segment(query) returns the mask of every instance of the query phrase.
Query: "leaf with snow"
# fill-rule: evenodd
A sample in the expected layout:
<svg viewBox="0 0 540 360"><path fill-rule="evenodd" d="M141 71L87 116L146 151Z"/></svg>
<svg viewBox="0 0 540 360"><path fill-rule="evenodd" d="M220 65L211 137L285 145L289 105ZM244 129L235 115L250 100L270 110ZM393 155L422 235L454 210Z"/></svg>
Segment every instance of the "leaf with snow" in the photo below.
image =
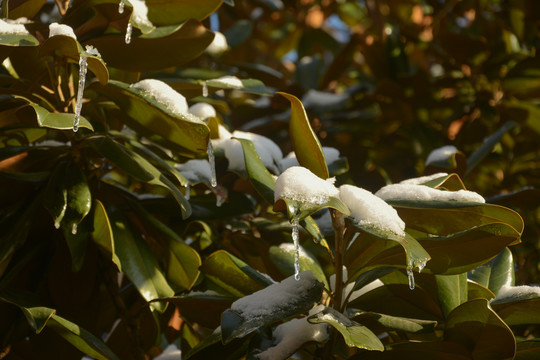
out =
<svg viewBox="0 0 540 360"><path fill-rule="evenodd" d="M259 328L307 311L312 308L314 303L319 301L323 291L324 285L317 280L310 271L301 272L299 281L295 280L293 276L286 278L282 282L271 285L250 295L244 297L236 301L231 305L231 309L227 310L223 313L221 325L222 329L222 340L225 344L236 338L245 336Z"/></svg>
<svg viewBox="0 0 540 360"><path fill-rule="evenodd" d="M355 347L363 349L379 351L384 351L384 346L375 334L368 328L350 319L336 310L326 307L320 312L309 317L308 320L311 323L328 323L341 333L346 343L350 347Z"/></svg>
<svg viewBox="0 0 540 360"><path fill-rule="evenodd" d="M524 285L520 286L505 286L501 287L495 299L490 302L490 304L498 315L510 326L533 324L540 324L540 286L535 286Z"/></svg>

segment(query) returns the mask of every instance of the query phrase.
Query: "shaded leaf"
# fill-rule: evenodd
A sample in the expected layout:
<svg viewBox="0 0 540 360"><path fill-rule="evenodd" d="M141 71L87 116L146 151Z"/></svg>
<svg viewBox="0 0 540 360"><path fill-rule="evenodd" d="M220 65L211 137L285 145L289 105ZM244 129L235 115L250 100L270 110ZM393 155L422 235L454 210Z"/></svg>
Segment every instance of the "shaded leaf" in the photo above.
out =
<svg viewBox="0 0 540 360"><path fill-rule="evenodd" d="M363 349L380 351L384 351L384 346L382 343L374 333L366 327L351 320L336 310L327 307L322 311L307 318L310 323L328 323L340 332L346 343L349 347L355 347Z"/></svg>
<svg viewBox="0 0 540 360"><path fill-rule="evenodd" d="M39 306L33 306L33 300L29 296L23 293L9 290L3 288L0 292L0 300L16 306L22 311L29 324L36 333L39 334L56 311L55 309Z"/></svg>
<svg viewBox="0 0 540 360"><path fill-rule="evenodd" d="M274 195L275 181L273 177L262 162L260 157L258 154L252 141L247 139L235 138L241 143L243 150L245 165L249 180L257 191L268 203L273 204L274 202Z"/></svg>
<svg viewBox="0 0 540 360"><path fill-rule="evenodd" d="M119 271L122 271L120 260L116 254L114 243L113 230L104 206L101 201L96 199L94 202L94 230L92 234L93 241L97 243L108 255L113 263L115 264Z"/></svg>
<svg viewBox="0 0 540 360"><path fill-rule="evenodd" d="M516 354L514 360L535 360L538 358L538 354L540 354L540 339L533 339L529 340L523 341L517 343L517 349Z"/></svg>
<svg viewBox="0 0 540 360"><path fill-rule="evenodd" d="M437 294L440 306L446 318L450 312L460 305L468 300L468 293L467 278L465 273L454 275L435 275L435 279L437 286Z"/></svg>
<svg viewBox="0 0 540 360"><path fill-rule="evenodd" d="M393 344L383 352L363 351L349 358L349 360L393 360L397 359L404 360L432 359L441 360L470 360L472 359L468 351L462 346L453 342L441 341L426 341L418 342L410 341L405 343Z"/></svg>
<svg viewBox="0 0 540 360"><path fill-rule="evenodd" d="M293 95L281 92L277 92L291 102L291 116L289 126L289 132L298 161L301 166L305 167L315 174L323 179L327 179L329 175L328 169L321 145L312 128L307 117L305 110L300 100Z"/></svg>
<svg viewBox="0 0 540 360"><path fill-rule="evenodd" d="M528 324L540 324L540 292L538 291L538 287L520 286L504 288L504 293L502 288L497 297L491 301L491 305L500 317L510 326Z"/></svg>
<svg viewBox="0 0 540 360"><path fill-rule="evenodd" d="M295 250L294 245L290 243L285 243L278 246L271 246L269 250L269 258L284 276L292 276L295 272L294 266ZM329 288L327 280L323 270L316 257L315 257L304 249L300 247L299 259L300 271L311 271L316 278L325 285L327 289Z"/></svg>
<svg viewBox="0 0 540 360"><path fill-rule="evenodd" d="M348 311L349 318L361 323L368 323L377 322L378 324L386 329L390 329L412 333L427 333L433 331L438 322L435 321L415 319L391 316L384 314L372 312L368 312L352 309Z"/></svg>

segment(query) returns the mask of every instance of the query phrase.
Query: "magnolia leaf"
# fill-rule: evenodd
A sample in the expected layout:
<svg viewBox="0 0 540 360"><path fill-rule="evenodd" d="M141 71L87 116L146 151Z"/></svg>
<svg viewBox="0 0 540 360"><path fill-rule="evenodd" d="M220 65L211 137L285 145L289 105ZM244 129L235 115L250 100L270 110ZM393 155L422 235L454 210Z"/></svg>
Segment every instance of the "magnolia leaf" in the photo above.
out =
<svg viewBox="0 0 540 360"><path fill-rule="evenodd" d="M536 286L525 286L513 286L501 288L496 298L492 300L490 304L500 317L510 326L533 324L540 324L540 289Z"/></svg>
<svg viewBox="0 0 540 360"><path fill-rule="evenodd" d="M440 305L444 315L446 316L457 307L468 300L468 293L467 278L465 273L455 275L435 275L435 279L437 286L437 293Z"/></svg>
<svg viewBox="0 0 540 360"><path fill-rule="evenodd" d="M390 315L372 312L368 312L359 310L352 309L348 311L349 318L353 319L361 323L369 323L375 322L387 329L409 332L410 333L427 333L432 332L437 324L437 321L415 319L391 316Z"/></svg>
<svg viewBox="0 0 540 360"><path fill-rule="evenodd" d="M40 127L50 128L54 129L63 130L72 130L73 128L74 116L76 115L69 113L52 113L40 106L34 103L29 103L29 106L34 110L36 117L37 122ZM82 116L81 115L80 120L79 127L85 128L94 131L93 127L87 119Z"/></svg>
<svg viewBox="0 0 540 360"><path fill-rule="evenodd" d="M511 250L507 248L487 263L472 270L468 274L469 279L487 288L495 294L504 286L513 286L515 282L515 278L513 257Z"/></svg>
<svg viewBox="0 0 540 360"><path fill-rule="evenodd" d="M289 132L298 161L300 165L308 169L316 175L323 179L329 178L329 172L321 145L311 126L304 108L300 100L293 95L282 92L277 92L291 102L291 116L289 126Z"/></svg>
<svg viewBox="0 0 540 360"><path fill-rule="evenodd" d="M272 262L280 271L284 276L292 276L295 272L294 266L295 250L293 243L284 243L279 246L271 246L269 250L269 257ZM311 271L316 278L321 282L324 283L326 288L329 288L327 280L323 270L316 257L309 253L304 248L300 247L299 258L300 271Z"/></svg>
<svg viewBox="0 0 540 360"><path fill-rule="evenodd" d="M265 200L271 204L274 204L274 194L275 182L274 178L263 164L259 155L258 154L252 141L247 139L235 138L241 143L243 150L246 172L247 170L248 177L251 183L257 191Z"/></svg>
<svg viewBox="0 0 540 360"><path fill-rule="evenodd" d="M93 241L97 243L108 255L111 261L115 264L119 271L122 271L120 260L116 254L114 244L113 230L104 206L99 200L94 200L94 230L92 234Z"/></svg>
<svg viewBox="0 0 540 360"><path fill-rule="evenodd" d="M346 205L338 198L329 196L327 201L321 204L316 204L308 202L302 202L295 200L284 198L278 199L274 204L273 211L287 211L288 217L291 222L299 221L303 220L313 213L325 208L333 208L345 215L350 215L350 211Z"/></svg>
<svg viewBox="0 0 540 360"><path fill-rule="evenodd" d="M347 317L336 310L331 308L326 307L323 311L308 317L308 321L311 323L328 323L341 333L346 343L350 347L355 347L363 349L380 351L384 351L384 346L375 334L365 326L361 325L356 322L351 320Z"/></svg>

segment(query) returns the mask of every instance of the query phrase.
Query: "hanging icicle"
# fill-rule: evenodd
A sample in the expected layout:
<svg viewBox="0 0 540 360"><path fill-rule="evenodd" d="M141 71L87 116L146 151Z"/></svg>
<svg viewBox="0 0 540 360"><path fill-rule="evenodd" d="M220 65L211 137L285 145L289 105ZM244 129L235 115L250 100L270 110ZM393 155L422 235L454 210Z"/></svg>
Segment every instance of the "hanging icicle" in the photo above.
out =
<svg viewBox="0 0 540 360"><path fill-rule="evenodd" d="M299 258L299 237L298 220L293 220L291 224L292 224L292 237L295 248L295 255L294 262L295 274L294 276L295 280L300 280L300 276L299 275L300 271Z"/></svg>
<svg viewBox="0 0 540 360"><path fill-rule="evenodd" d="M130 21L127 26L125 37L125 42L126 44L130 44L131 40L132 32L132 25Z"/></svg>
<svg viewBox="0 0 540 360"><path fill-rule="evenodd" d="M191 183L188 181L185 187L186 187L185 198L186 200L190 200L190 195Z"/></svg>
<svg viewBox="0 0 540 360"><path fill-rule="evenodd" d="M216 172L215 163L215 157L213 147L211 141L209 141L207 146L208 160L210 164L211 170L211 186L216 188L217 184Z"/></svg>
<svg viewBox="0 0 540 360"><path fill-rule="evenodd" d="M124 4L121 0L118 7L118 12L119 14L123 14L124 12Z"/></svg>
<svg viewBox="0 0 540 360"><path fill-rule="evenodd" d="M409 285L410 290L414 290L415 288L415 281L412 267L407 267L406 273L407 273Z"/></svg>
<svg viewBox="0 0 540 360"><path fill-rule="evenodd" d="M87 71L87 57L81 54L79 61L79 75L78 88L76 100L74 121L73 126L73 132L77 132L79 127L81 110L82 110L83 96L84 92L86 75Z"/></svg>
<svg viewBox="0 0 540 360"><path fill-rule="evenodd" d="M203 83L202 92L202 96L204 97L208 97L209 93L208 92L208 87L206 81Z"/></svg>

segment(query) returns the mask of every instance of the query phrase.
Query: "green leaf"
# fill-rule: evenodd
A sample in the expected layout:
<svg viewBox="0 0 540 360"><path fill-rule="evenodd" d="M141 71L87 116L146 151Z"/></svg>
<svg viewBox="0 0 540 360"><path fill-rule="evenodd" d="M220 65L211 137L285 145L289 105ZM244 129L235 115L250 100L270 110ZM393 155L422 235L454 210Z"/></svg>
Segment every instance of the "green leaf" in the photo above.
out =
<svg viewBox="0 0 540 360"><path fill-rule="evenodd" d="M195 19L189 19L176 31L168 36L157 38L132 37L130 44L125 44L124 34L106 35L92 38L87 43L98 49L107 65L119 69L136 72L142 72L160 70L168 67L179 66L199 56L213 40L214 34Z"/></svg>
<svg viewBox="0 0 540 360"><path fill-rule="evenodd" d="M44 205L52 216L56 229L61 226L75 235L79 223L83 220L90 211L92 202L90 190L84 174L76 163L69 161L62 161L56 167L53 172L45 189L44 200Z"/></svg>
<svg viewBox="0 0 540 360"><path fill-rule="evenodd" d="M488 288L490 290L496 295L501 287L506 286L513 286L515 282L515 278L513 257L510 249L506 248L498 255L487 263L472 270L468 274L468 278L473 281Z"/></svg>
<svg viewBox="0 0 540 360"><path fill-rule="evenodd" d="M280 271L285 276L292 276L295 272L294 266L295 250L294 245L290 243L285 243L278 246L271 246L269 250L269 257L272 262ZM300 250L299 257L300 271L311 271L316 278L325 285L328 290L329 288L327 280L323 270L316 257L311 254L301 247Z"/></svg>
<svg viewBox="0 0 540 360"><path fill-rule="evenodd" d="M273 204L274 202L274 195L275 181L273 177L263 164L259 155L258 154L252 141L247 139L235 138L241 143L243 150L245 165L249 180L257 191L268 203Z"/></svg>
<svg viewBox="0 0 540 360"><path fill-rule="evenodd" d="M427 333L432 332L437 324L437 321L415 319L391 316L390 315L372 312L368 312L354 309L350 309L348 313L349 318L353 319L358 322L365 324L368 326L374 322L387 329L394 330L403 331L411 333Z"/></svg>
<svg viewBox="0 0 540 360"><path fill-rule="evenodd" d="M35 306L32 298L24 293L18 291L14 291L6 289L2 289L0 292L0 300L16 306L22 311L29 324L36 333L39 334L56 311L55 309L39 306Z"/></svg>
<svg viewBox="0 0 540 360"><path fill-rule="evenodd" d="M218 250L210 255L204 262L201 268L203 274L213 282L225 290L232 295L240 297L250 294L263 288L268 285L272 284L272 281L262 275L236 257L223 250Z"/></svg>
<svg viewBox="0 0 540 360"><path fill-rule="evenodd" d="M517 347L516 355L514 360L537 360L538 356L540 352L540 339L534 339L518 342Z"/></svg>
<svg viewBox="0 0 540 360"><path fill-rule="evenodd" d="M71 37L63 35L57 35L46 39L40 47L39 52L40 58L49 55L53 55L67 58L68 61L75 64L79 64L79 59L83 56L87 58L87 67L98 79L101 84L106 85L109 79L109 72L107 66L101 57L89 54L80 44L77 40Z"/></svg>
<svg viewBox="0 0 540 360"><path fill-rule="evenodd" d="M431 187L440 189L444 189L448 191L453 191L466 190L465 186L462 181L458 175L454 173L455 174L450 174L442 176L424 183L422 185L430 186Z"/></svg>
<svg viewBox="0 0 540 360"><path fill-rule="evenodd" d="M3 46L15 47L22 46L35 46L39 45L39 41L32 35L30 33L26 34L16 34L0 33L0 45Z"/></svg>
<svg viewBox="0 0 540 360"><path fill-rule="evenodd" d="M467 159L467 169L465 175L466 176L490 153L491 153L496 144L500 141L504 134L514 127L518 125L515 121L508 121L502 126L493 134L485 138L481 146L474 151Z"/></svg>
<svg viewBox="0 0 540 360"><path fill-rule="evenodd" d="M187 115L171 113L163 104L124 83L111 80L107 86L96 87L97 91L115 102L118 107L128 115L124 120L132 128L143 133L156 134L171 142L196 154L206 153L210 134L210 130L207 125L203 122Z"/></svg>
<svg viewBox="0 0 540 360"><path fill-rule="evenodd" d="M70 253L72 262L72 272L79 272L84 264L88 241L92 230L92 219L89 218L92 216L87 216L77 225L77 231L73 233L72 229L68 229L64 228L63 231L64 237Z"/></svg>
<svg viewBox="0 0 540 360"><path fill-rule="evenodd" d="M300 100L293 95L281 92L277 92L291 102L291 116L289 126L289 132L298 161L301 166L305 167L315 174L323 179L327 179L329 175L328 169L322 148L319 141L314 132L311 126L304 108Z"/></svg>
<svg viewBox="0 0 540 360"><path fill-rule="evenodd" d="M53 314L47 324L47 325L74 346L84 353L96 359L103 360L110 360L119 359L102 341L86 330L80 327L76 324L65 319L55 314Z"/></svg>
<svg viewBox="0 0 540 360"><path fill-rule="evenodd" d="M469 280L467 282L468 289L467 293L467 297L470 301L471 300L479 298L483 298L489 300L495 298L495 294L492 292L487 288L479 284Z"/></svg>
<svg viewBox="0 0 540 360"><path fill-rule="evenodd" d="M307 311L312 308L314 303L319 301L324 287L322 283L318 282L314 276L309 272L300 273L300 280L298 281L291 277L287 278L281 282L274 284L236 301L232 305L230 310L226 310L222 315L221 327L222 331L222 340L225 345L234 339L243 337L261 327L280 321Z"/></svg>
<svg viewBox="0 0 540 360"><path fill-rule="evenodd" d="M135 286L146 301L172 296L174 292L168 284L158 265L157 261L147 245L138 232L133 229L127 219L117 211L107 211L113 233L115 251L120 261L122 270ZM162 313L166 307L159 303L152 303L151 306Z"/></svg>
<svg viewBox="0 0 540 360"><path fill-rule="evenodd" d="M455 275L435 275L435 279L437 286L437 293L440 305L444 315L447 317L449 313L460 305L468 300L468 293L467 278L465 273Z"/></svg>
<svg viewBox="0 0 540 360"><path fill-rule="evenodd" d="M523 230L524 226L523 220L518 213L510 209L498 205L456 202L429 201L397 200L392 200L387 202L394 207L397 211L402 220L406 223L407 227L430 234L447 235L458 233L476 227L496 223L504 223L513 228L517 233L521 234Z"/></svg>
<svg viewBox="0 0 540 360"><path fill-rule="evenodd" d="M218 89L229 90L238 90L247 93L259 95L272 95L275 93L265 86L264 83L259 80L255 79L237 79L241 84L236 85L236 82L232 84L226 81L219 79L211 79L204 81L208 88L209 92L214 92Z"/></svg>
<svg viewBox="0 0 540 360"><path fill-rule="evenodd" d="M46 0L37 0L33 1L27 1L23 2L11 1L7 1L6 4L7 8L6 13L11 19L17 19L21 17L25 17L31 19L35 17L46 3Z"/></svg>
<svg viewBox="0 0 540 360"><path fill-rule="evenodd" d="M331 308L325 307L326 308L322 311L307 318L310 323L328 323L341 333L346 343L350 347L355 347L363 349L380 351L384 351L384 346L382 343L374 333L366 327L351 320L346 316Z"/></svg>
<svg viewBox="0 0 540 360"><path fill-rule="evenodd" d="M34 110L36 117L38 125L41 127L56 129L61 130L72 130L73 128L74 116L76 115L69 113L52 113L40 106L34 103L29 103L29 106ZM85 128L94 131L93 127L87 119L82 116L81 115L79 127Z"/></svg>
<svg viewBox="0 0 540 360"><path fill-rule="evenodd" d="M119 271L122 271L120 260L116 254L114 243L113 230L104 206L99 200L94 200L94 230L92 234L93 241L97 243L110 257L111 261L115 264Z"/></svg>
<svg viewBox="0 0 540 360"><path fill-rule="evenodd" d="M148 19L155 25L168 25L179 24L191 19L202 21L219 8L222 2L221 0L204 0L200 1L196 0L186 0L182 1L168 0L147 0L146 4L148 8Z"/></svg>
<svg viewBox="0 0 540 360"><path fill-rule="evenodd" d="M537 288L539 287L521 286L505 288L504 297L502 289L501 290L496 298L492 300L490 304L500 317L510 326L533 324L540 324L540 293Z"/></svg>
<svg viewBox="0 0 540 360"><path fill-rule="evenodd" d="M490 307L487 299L475 299L462 304L451 312L447 318L444 340L452 342L459 343L470 351L472 358L477 359L493 360L500 359L513 359L516 351L516 343L512 332L508 327Z"/></svg>

